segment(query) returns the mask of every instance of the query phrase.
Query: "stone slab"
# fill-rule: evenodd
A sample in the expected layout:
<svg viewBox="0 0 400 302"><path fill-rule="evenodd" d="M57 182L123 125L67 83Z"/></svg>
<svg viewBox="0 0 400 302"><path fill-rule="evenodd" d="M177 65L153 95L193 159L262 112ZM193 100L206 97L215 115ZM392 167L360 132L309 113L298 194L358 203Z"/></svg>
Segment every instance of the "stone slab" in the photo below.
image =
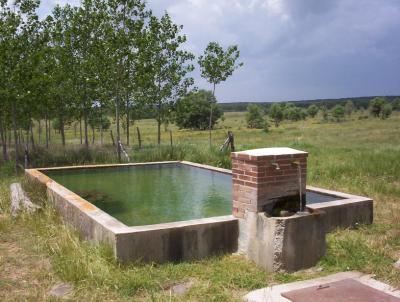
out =
<svg viewBox="0 0 400 302"><path fill-rule="evenodd" d="M377 290L390 296L391 297L400 298L400 291L382 282L373 279L371 275L365 275L359 272L343 272L319 278L308 280L272 286L253 291L244 296L243 300L247 302L294 302L282 296L283 293L313 287L323 286L327 284L336 282L347 279L351 279L371 288ZM349 301L360 302L364 300L346 300ZM310 299L307 301L318 301Z"/></svg>
<svg viewBox="0 0 400 302"><path fill-rule="evenodd" d="M251 156L274 156L281 155L302 154L307 154L307 152L285 147L275 147L271 148L262 148L249 150L238 152L234 152L234 154L243 154Z"/></svg>
<svg viewBox="0 0 400 302"><path fill-rule="evenodd" d="M316 302L346 302L350 301L355 302L400 302L400 299L391 295L385 293L351 278L347 278L342 280L321 285L308 287L306 288L282 293L282 296L294 302L307 302L311 301Z"/></svg>

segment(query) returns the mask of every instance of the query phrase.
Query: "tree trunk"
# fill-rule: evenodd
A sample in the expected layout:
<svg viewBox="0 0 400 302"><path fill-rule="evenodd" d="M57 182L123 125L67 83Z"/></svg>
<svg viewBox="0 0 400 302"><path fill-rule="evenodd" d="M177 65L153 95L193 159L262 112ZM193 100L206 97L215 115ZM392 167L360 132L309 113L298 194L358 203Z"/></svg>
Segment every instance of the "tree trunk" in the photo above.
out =
<svg viewBox="0 0 400 302"><path fill-rule="evenodd" d="M88 116L86 108L84 111L84 136L85 148L87 149L89 148L88 131Z"/></svg>
<svg viewBox="0 0 400 302"><path fill-rule="evenodd" d="M213 109L213 105L211 102L210 106L210 110L209 127L209 145L211 149L212 143L212 125ZM213 95L215 98L215 83L213 83Z"/></svg>
<svg viewBox="0 0 400 302"><path fill-rule="evenodd" d="M113 146L115 146L115 142L112 130L110 130L110 134Z"/></svg>
<svg viewBox="0 0 400 302"><path fill-rule="evenodd" d="M79 119L80 133L80 144L82 145L83 140L82 135L82 119L81 115Z"/></svg>
<svg viewBox="0 0 400 302"><path fill-rule="evenodd" d="M2 145L2 152L4 161L8 161L7 146L6 130L4 126L3 128L3 124L0 120L0 134Z"/></svg>
<svg viewBox="0 0 400 302"><path fill-rule="evenodd" d="M137 131L138 141L138 145L139 149L141 149L141 145L142 141L141 140L141 136L139 127L137 127Z"/></svg>
<svg viewBox="0 0 400 302"><path fill-rule="evenodd" d="M129 129L130 119L129 105L129 101L127 98L126 103L126 145L129 146L130 142L130 127Z"/></svg>
<svg viewBox="0 0 400 302"><path fill-rule="evenodd" d="M33 130L33 124L32 122L30 129L31 144L33 151L35 148L35 144Z"/></svg>
<svg viewBox="0 0 400 302"><path fill-rule="evenodd" d="M40 146L41 142L41 134L42 130L41 125L41 120L39 117L38 122L38 143Z"/></svg>
<svg viewBox="0 0 400 302"><path fill-rule="evenodd" d="M48 140L50 144L51 142L51 120L49 117L48 122Z"/></svg>
<svg viewBox="0 0 400 302"><path fill-rule="evenodd" d="M77 134L77 125L75 121L74 123L74 138L76 138Z"/></svg>
<svg viewBox="0 0 400 302"><path fill-rule="evenodd" d="M18 172L19 159L18 158L19 154L18 145L17 124L16 111L15 106L15 102L16 101L12 102L12 119L14 136L14 140L15 156L15 171Z"/></svg>
<svg viewBox="0 0 400 302"><path fill-rule="evenodd" d="M159 146L161 142L161 102L159 102L158 105L158 109L157 126L157 142Z"/></svg>
<svg viewBox="0 0 400 302"><path fill-rule="evenodd" d="M26 132L25 148L25 151L28 152L29 152L29 144L30 136L29 138L30 133L30 129L29 128Z"/></svg>
<svg viewBox="0 0 400 302"><path fill-rule="evenodd" d="M100 144L102 147L103 143L103 116L102 107L100 107L100 111L101 109L100 114Z"/></svg>
<svg viewBox="0 0 400 302"><path fill-rule="evenodd" d="M116 139L117 149L118 161L121 162L121 153L120 136L120 120L119 103L119 99L117 99L116 102L116 124L117 130L116 128L117 135Z"/></svg>
<svg viewBox="0 0 400 302"><path fill-rule="evenodd" d="M12 131L10 128L8 135L8 148L11 149L12 139Z"/></svg>
<svg viewBox="0 0 400 302"><path fill-rule="evenodd" d="M62 143L62 146L65 147L65 128L64 121L61 115L59 117L60 127L60 131Z"/></svg>
<svg viewBox="0 0 400 302"><path fill-rule="evenodd" d="M92 127L92 145L94 145L95 139L95 129L96 128Z"/></svg>

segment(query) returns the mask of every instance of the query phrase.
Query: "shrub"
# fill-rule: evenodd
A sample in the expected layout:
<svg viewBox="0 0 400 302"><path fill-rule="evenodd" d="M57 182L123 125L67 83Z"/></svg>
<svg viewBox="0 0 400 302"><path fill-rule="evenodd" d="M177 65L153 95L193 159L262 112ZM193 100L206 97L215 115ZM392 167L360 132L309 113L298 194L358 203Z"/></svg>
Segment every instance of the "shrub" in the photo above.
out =
<svg viewBox="0 0 400 302"><path fill-rule="evenodd" d="M343 106L341 105L336 105L332 110L332 117L338 122L343 118L345 114L345 110Z"/></svg>
<svg viewBox="0 0 400 302"><path fill-rule="evenodd" d="M260 129L264 128L265 124L265 123L262 110L258 105L254 104L249 104L247 108L247 112L246 116L247 126L249 128Z"/></svg>
<svg viewBox="0 0 400 302"><path fill-rule="evenodd" d="M178 101L176 106L175 121L178 127L181 128L203 130L208 129L210 120L210 113L211 105L213 110L212 117L211 126L213 128L219 118L223 117L223 111L217 103L216 99L210 91L201 90L197 92L192 92L182 98Z"/></svg>

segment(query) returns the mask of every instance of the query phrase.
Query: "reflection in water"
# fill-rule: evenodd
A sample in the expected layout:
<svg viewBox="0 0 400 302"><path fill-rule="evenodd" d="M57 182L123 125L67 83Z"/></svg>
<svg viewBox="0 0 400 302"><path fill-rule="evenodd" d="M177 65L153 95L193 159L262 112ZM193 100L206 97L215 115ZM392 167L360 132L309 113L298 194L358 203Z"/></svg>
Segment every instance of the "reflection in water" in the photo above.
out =
<svg viewBox="0 0 400 302"><path fill-rule="evenodd" d="M230 214L231 210L231 176L199 168L178 164L164 164L162 165L152 165L118 168L59 171L53 171L46 173L53 179L91 202L106 212L128 225L142 225L186 220Z"/></svg>

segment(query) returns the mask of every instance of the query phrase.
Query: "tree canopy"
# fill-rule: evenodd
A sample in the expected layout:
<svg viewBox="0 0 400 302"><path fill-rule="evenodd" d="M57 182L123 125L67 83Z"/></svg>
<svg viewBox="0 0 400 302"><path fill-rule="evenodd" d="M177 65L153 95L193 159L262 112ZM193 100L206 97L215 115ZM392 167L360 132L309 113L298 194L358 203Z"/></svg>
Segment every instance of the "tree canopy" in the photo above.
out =
<svg viewBox="0 0 400 302"><path fill-rule="evenodd" d="M210 114L211 106L213 107L212 126L213 128L216 123L220 117L222 117L223 113L214 96L211 91L201 90L197 92L192 92L187 95L179 100L176 105L175 120L177 126L181 128L192 129L204 130L208 128L209 124L209 118Z"/></svg>

